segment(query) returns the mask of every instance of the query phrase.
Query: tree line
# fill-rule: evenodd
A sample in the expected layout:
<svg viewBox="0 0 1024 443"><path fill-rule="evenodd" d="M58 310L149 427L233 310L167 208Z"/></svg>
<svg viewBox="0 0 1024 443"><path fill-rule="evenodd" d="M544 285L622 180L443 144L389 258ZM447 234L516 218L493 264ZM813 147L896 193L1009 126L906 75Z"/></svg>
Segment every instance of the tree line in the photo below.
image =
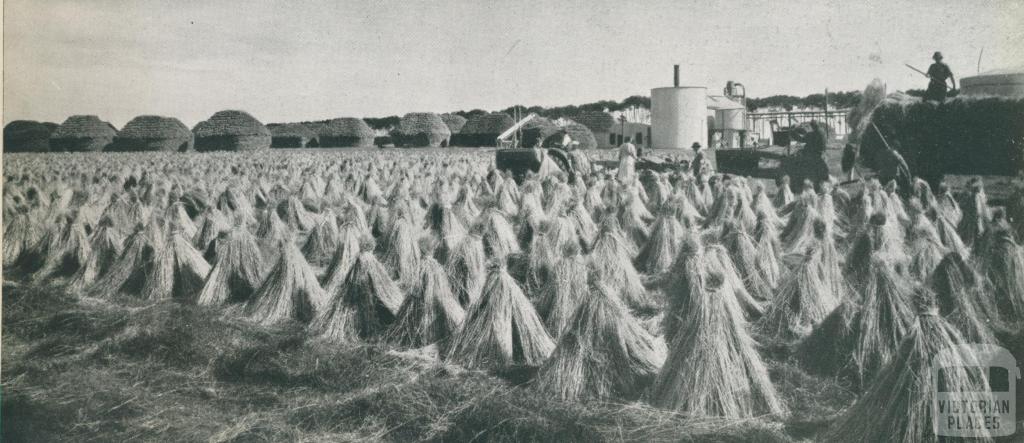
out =
<svg viewBox="0 0 1024 443"><path fill-rule="evenodd" d="M650 97L636 95L628 97L621 101L605 100L579 105L571 105L547 108L539 106L514 105L498 111L513 115L526 115L534 113L550 119L569 118L586 112L619 111L636 107L650 109ZM746 104L747 109L752 112L760 109L779 108L789 111L798 108L824 108L825 96L822 92L801 97L786 95L776 95L760 98L748 98ZM856 106L862 95L862 91L841 91L837 92L829 92L828 99L829 109L847 109ZM375 129L386 129L398 126L401 116L389 116L380 118L364 118L368 125ZM450 113L469 119L489 112L482 109L461 110ZM926 92L922 89L905 90L908 95L920 97ZM950 96L955 96L957 91L953 90Z"/></svg>

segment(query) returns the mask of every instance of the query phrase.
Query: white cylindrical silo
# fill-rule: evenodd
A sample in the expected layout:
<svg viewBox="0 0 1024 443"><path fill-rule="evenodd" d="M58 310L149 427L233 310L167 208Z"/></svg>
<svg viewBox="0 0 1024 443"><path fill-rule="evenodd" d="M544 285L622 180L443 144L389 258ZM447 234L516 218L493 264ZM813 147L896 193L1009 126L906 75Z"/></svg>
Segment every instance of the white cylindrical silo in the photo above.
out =
<svg viewBox="0 0 1024 443"><path fill-rule="evenodd" d="M651 129L652 147L656 149L681 149L690 148L693 143L699 143L703 146L708 146L707 136L708 132L707 123L707 93L705 87L668 87L651 89Z"/></svg>
<svg viewBox="0 0 1024 443"><path fill-rule="evenodd" d="M716 112L716 123L719 125L717 129L733 130L741 130L745 128L745 113L743 108L736 108L734 109L721 109Z"/></svg>

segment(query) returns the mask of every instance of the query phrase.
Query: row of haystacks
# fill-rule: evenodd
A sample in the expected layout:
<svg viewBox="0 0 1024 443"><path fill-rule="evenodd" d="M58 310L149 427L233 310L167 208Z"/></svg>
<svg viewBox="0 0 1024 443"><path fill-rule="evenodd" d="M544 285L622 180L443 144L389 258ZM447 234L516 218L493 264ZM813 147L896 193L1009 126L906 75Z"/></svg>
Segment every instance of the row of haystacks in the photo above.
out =
<svg viewBox="0 0 1024 443"><path fill-rule="evenodd" d="M339 118L307 126L297 123L265 125L244 111L227 110L216 113L207 120L200 122L191 130L180 121L171 117L145 115L136 117L130 121L119 131L110 124L90 115L78 115L70 117L60 125L30 121L13 121L4 128L4 152L58 152L111 151L116 152L147 151L185 152L192 151L251 151L272 148L339 147L373 147L374 131L360 118Z"/></svg>
<svg viewBox="0 0 1024 443"><path fill-rule="evenodd" d="M861 394L854 404L821 425L830 428L810 438L844 442L871 431L870 441L934 441L932 355L966 343L998 344L1024 330L1024 252L1017 240L1024 223L1024 190L1018 189L1005 211L989 209L981 183L962 196L917 181L910 199L872 179L851 190L826 183L795 195L784 181L774 195L744 177L723 177L706 184L686 172L652 172L623 183L604 171L572 181L562 174L516 180L492 169L491 157L465 152L372 151L349 156L306 152L282 157L273 153L127 156L118 165L84 156L55 156L47 163L17 156L4 165L4 277L62 285L92 297L199 304L258 325L301 324L312 339L329 343L370 344L409 349L464 368L530 376L534 388L561 400L642 401L686 416L784 421L790 408L769 365L769 357L843 384ZM979 355L967 349L942 361L951 368L979 366ZM953 371L951 382L968 381ZM78 180L93 177L83 189Z"/></svg>
<svg viewBox="0 0 1024 443"><path fill-rule="evenodd" d="M321 148L344 147L362 148L374 146L375 132L360 118L340 118L314 123L271 123L266 126L244 111L227 110L218 112L190 130L176 118L156 116L139 116L130 121L121 132L95 116L72 116L60 125L27 121L14 121L4 128L5 152L92 151L160 151L183 152L194 150L201 152L216 151L249 151L273 148ZM497 137L513 126L516 122L506 113L481 114L468 120L456 114L409 113L402 118L398 126L391 131L390 141L400 147L442 147L453 146L474 147L495 146ZM572 123L564 128L545 118L537 117L522 127L522 146L533 146L544 143L563 129L584 149L591 149L597 146L593 134L585 123Z"/></svg>
<svg viewBox="0 0 1024 443"><path fill-rule="evenodd" d="M1024 99L989 97L959 97L938 103L900 94L891 94L871 113L869 121L886 137L884 143L874 128L864 125L861 141L861 152L867 165L874 165L872 154L885 148L885 143L900 151L912 170L927 174L931 171L940 171L952 174L1015 175L1024 169Z"/></svg>

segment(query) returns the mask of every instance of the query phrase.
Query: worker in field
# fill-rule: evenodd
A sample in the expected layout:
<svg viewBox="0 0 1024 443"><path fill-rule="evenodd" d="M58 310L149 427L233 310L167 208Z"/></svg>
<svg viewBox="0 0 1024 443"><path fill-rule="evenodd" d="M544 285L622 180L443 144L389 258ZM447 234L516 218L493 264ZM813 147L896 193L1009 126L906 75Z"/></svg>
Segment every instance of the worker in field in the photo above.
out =
<svg viewBox="0 0 1024 443"><path fill-rule="evenodd" d="M929 78L929 84L924 96L925 100L935 101L942 103L945 99L947 95L947 78L951 81L953 89L957 89L954 76L949 67L943 63L943 55L938 51L933 54L934 63L928 68L927 75Z"/></svg>
<svg viewBox="0 0 1024 443"><path fill-rule="evenodd" d="M637 153L635 145L632 144L630 138L626 137L619 149L619 164L617 178L622 184L632 183L635 175L635 165L637 158Z"/></svg>
<svg viewBox="0 0 1024 443"><path fill-rule="evenodd" d="M694 142L691 146L691 148L694 152L694 156L690 163L692 174L697 181L699 186L703 187L706 181L705 179L705 175L708 171L707 165L705 165L705 157L703 152L703 148L699 142Z"/></svg>
<svg viewBox="0 0 1024 443"><path fill-rule="evenodd" d="M829 170L824 158L827 140L827 135L824 125L812 120L810 124L810 131L804 138L805 143L799 152L786 161L785 171L791 178L794 187L793 191L799 194L804 190L806 181L810 182L812 186L829 179Z"/></svg>

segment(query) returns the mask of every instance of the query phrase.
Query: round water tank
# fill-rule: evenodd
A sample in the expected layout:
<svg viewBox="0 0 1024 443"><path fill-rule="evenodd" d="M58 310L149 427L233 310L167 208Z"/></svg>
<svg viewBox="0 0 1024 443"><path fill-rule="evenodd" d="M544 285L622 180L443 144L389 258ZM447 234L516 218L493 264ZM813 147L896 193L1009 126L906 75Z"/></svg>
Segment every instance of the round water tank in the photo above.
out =
<svg viewBox="0 0 1024 443"><path fill-rule="evenodd" d="M651 136L652 147L656 149L687 149L695 142L708 147L707 136L707 95L705 87L667 87L651 89Z"/></svg>
<svg viewBox="0 0 1024 443"><path fill-rule="evenodd" d="M1012 69L1002 69L989 71L973 76L963 78L960 83L961 89L960 94L967 96L989 96L1010 97L1019 98L1024 97L1024 68L1016 68Z"/></svg>
<svg viewBox="0 0 1024 443"><path fill-rule="evenodd" d="M721 109L716 111L716 116L715 120L718 126L716 129L737 130L741 130L745 128L745 110L741 108L734 109Z"/></svg>

